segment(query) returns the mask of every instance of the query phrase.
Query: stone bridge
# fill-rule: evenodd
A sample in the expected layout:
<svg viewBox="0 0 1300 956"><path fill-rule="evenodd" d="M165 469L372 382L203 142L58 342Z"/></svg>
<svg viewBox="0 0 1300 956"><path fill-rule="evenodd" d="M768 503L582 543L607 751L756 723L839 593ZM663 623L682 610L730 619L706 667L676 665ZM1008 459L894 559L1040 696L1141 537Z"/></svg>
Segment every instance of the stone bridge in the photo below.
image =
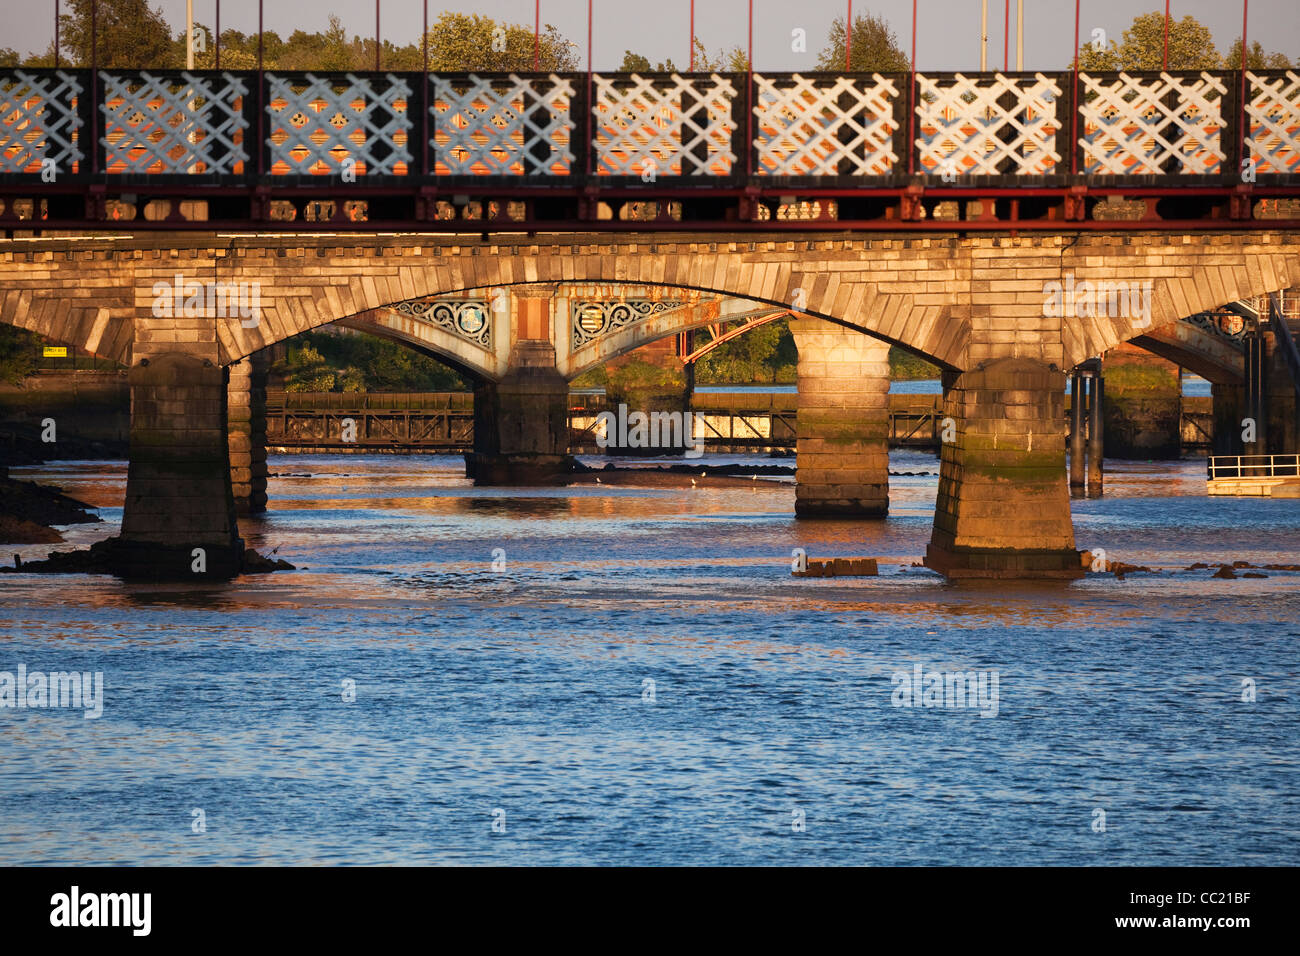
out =
<svg viewBox="0 0 1300 956"><path fill-rule="evenodd" d="M229 236L12 240L0 243L0 320L129 365L133 392L132 457L121 542L124 570L188 563L192 547L232 556L239 549L227 443L227 381L250 382L258 352L302 332L338 321L419 342L480 378L475 433L486 436L470 465L480 481L556 480L562 469L566 378L652 338L752 309L789 308L809 317L791 322L799 352L799 512L883 514L887 506L884 418L888 343L900 345L940 365L956 439L944 446L929 564L951 576L1074 576L1078 574L1065 475L1063 396L1066 371L1120 343L1141 338L1191 349L1179 319L1300 283L1300 238L1287 231L1245 233L882 237L858 235L520 236L489 239L403 235ZM631 300L649 309L631 320L614 311ZM256 315L243 314L229 300L248 305L256 292Z"/></svg>
<svg viewBox="0 0 1300 956"><path fill-rule="evenodd" d="M478 381L497 382L509 373L512 347L531 332L526 326L536 307L544 310L539 319L547 325L545 338L554 345L556 372L568 380L649 343L686 331L732 320L771 314L770 306L692 289L622 283L543 283L490 288L400 302L341 320L341 325L408 345L439 359Z"/></svg>

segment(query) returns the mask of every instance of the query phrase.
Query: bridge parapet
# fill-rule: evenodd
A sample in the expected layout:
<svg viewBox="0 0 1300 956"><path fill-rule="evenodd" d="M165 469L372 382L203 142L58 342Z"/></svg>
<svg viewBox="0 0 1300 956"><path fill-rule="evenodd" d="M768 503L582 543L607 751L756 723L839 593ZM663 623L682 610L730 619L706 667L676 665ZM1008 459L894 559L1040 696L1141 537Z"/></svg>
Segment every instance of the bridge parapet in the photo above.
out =
<svg viewBox="0 0 1300 956"><path fill-rule="evenodd" d="M278 229L399 225L434 230L618 229L747 228L919 228L934 223L936 203L982 201L963 228L1053 228L1095 221L1095 205L1110 194L1148 199L1140 224L1251 220L1256 199L1300 198L1300 75L1290 69L1244 73L1225 71L1030 73L752 74L478 74L66 70L0 69L0 226L41 219L41 226L176 228L263 223Z"/></svg>

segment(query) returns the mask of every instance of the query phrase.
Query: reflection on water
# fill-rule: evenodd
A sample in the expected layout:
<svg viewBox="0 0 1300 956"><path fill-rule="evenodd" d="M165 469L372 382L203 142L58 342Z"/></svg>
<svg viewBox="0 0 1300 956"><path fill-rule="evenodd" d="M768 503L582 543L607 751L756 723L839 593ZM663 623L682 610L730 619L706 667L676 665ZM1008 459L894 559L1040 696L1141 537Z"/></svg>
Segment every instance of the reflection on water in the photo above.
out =
<svg viewBox="0 0 1300 956"><path fill-rule="evenodd" d="M697 385L693 391L700 394L721 393L797 394L797 385L774 385L752 386L714 385ZM889 391L893 394L914 395L942 395L942 388L940 379L891 380ZM1181 392L1184 397L1208 397L1212 395L1210 382L1199 376L1184 373ZM1070 394L1070 381L1067 376L1066 385L1066 394Z"/></svg>
<svg viewBox="0 0 1300 956"><path fill-rule="evenodd" d="M133 585L102 577L0 576L0 669L103 670L107 705L99 721L65 710L0 710L0 862L970 863L1226 864L1295 862L1298 834L1296 641L1300 634L1300 574L1224 581L1181 569L1198 560L1298 563L1300 505L1293 501L1205 498L1204 462L1109 465L1105 498L1073 503L1078 542L1158 573L1054 585L952 586L918 566L932 520L937 464L923 453L893 452L893 470L931 474L892 478L888 521L794 521L792 483L760 479L744 487L473 489L458 458L423 456L274 457L270 514L240 522L247 542L307 569L242 579L223 586ZM999 716L983 720L975 710L891 707L892 675L920 663L927 670L998 670ZM105 524L67 529L70 544L83 545L116 531L126 479L122 463L64 463L26 469L101 507ZM878 579L793 579L788 570L792 547L816 556L866 554L883 558ZM208 832L191 833L191 809L205 810ZM507 811L507 834L491 833L493 809ZM1108 832L1091 831L1094 808L1107 809ZM791 810L806 813L807 832L791 832ZM1257 700L1241 702L1243 677L1255 681ZM342 680L356 681L356 701L343 701ZM29 560L49 546L9 548ZM504 549L504 568L492 570L493 549Z"/></svg>

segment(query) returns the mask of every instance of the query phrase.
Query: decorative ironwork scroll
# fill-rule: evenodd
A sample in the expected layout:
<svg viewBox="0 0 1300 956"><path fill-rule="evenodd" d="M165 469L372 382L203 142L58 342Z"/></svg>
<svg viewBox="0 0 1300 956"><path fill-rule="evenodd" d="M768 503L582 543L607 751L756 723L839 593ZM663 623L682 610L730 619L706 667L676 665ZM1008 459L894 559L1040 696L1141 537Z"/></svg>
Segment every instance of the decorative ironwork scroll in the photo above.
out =
<svg viewBox="0 0 1300 956"><path fill-rule="evenodd" d="M1226 340L1241 348L1243 342L1247 323L1240 315L1232 312L1204 312L1185 317L1181 320L1202 330L1218 338Z"/></svg>
<svg viewBox="0 0 1300 956"><path fill-rule="evenodd" d="M492 336L491 307L489 301L478 299L418 299L401 301L392 306L395 311L429 322L442 328L452 334L487 350L492 349Z"/></svg>
<svg viewBox="0 0 1300 956"><path fill-rule="evenodd" d="M677 309L683 304L676 301L656 300L590 300L573 302L571 306L571 344L574 349L594 342L598 339L659 314Z"/></svg>

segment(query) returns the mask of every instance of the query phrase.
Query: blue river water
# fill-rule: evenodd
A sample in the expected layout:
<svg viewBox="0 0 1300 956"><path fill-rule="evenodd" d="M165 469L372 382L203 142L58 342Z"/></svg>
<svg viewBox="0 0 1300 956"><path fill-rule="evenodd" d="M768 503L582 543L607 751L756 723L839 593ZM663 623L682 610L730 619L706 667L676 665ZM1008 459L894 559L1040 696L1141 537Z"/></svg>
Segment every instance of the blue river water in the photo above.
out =
<svg viewBox="0 0 1300 956"><path fill-rule="evenodd" d="M1154 571L1057 585L954 586L917 566L929 535L938 470L933 456L895 451L891 517L884 521L794 520L792 482L757 478L744 486L683 488L590 485L538 490L471 488L458 458L428 456L272 457L271 512L240 523L248 543L303 568L216 585L144 585L91 576L0 575L0 671L102 671L103 716L88 720L77 709L0 709L0 864L496 863L501 864L1295 864L1300 857L1300 573L1222 580L1186 567L1196 561L1300 562L1300 501L1206 498L1203 462L1108 464L1106 497L1073 503L1078 544ZM13 471L47 479L102 508L103 524L68 528L68 543L82 545L116 531L125 483L125 463L67 462ZM898 706L897 680L915 669L997 675L997 708ZM882 558L879 578L806 579L790 575L792 548L813 556L870 555ZM50 547L10 548L30 560Z"/></svg>

